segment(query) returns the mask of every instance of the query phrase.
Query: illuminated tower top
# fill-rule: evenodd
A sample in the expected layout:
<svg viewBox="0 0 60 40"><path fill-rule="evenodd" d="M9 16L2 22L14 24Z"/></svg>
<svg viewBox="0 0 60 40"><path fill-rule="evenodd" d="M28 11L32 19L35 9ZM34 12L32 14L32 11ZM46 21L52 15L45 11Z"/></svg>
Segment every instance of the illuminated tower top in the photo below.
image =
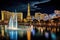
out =
<svg viewBox="0 0 60 40"><path fill-rule="evenodd" d="M30 16L30 4L28 2L28 11L27 14L28 12L27 16Z"/></svg>

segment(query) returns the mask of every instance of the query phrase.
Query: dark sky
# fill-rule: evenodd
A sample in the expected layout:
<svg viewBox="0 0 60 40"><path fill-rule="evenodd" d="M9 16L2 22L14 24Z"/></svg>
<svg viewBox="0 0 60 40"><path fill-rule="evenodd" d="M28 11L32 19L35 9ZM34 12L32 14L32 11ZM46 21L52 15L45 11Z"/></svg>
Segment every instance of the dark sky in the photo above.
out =
<svg viewBox="0 0 60 40"><path fill-rule="evenodd" d="M26 14L27 10L27 4L30 3L31 9L31 14L34 15L34 12L40 12L49 14L54 13L52 12L56 9L60 10L59 4L60 6L59 2L60 4L60 1L56 0L0 0L0 12L2 10L15 11L15 8L17 12L21 12L20 11L24 13L25 17L27 13Z"/></svg>

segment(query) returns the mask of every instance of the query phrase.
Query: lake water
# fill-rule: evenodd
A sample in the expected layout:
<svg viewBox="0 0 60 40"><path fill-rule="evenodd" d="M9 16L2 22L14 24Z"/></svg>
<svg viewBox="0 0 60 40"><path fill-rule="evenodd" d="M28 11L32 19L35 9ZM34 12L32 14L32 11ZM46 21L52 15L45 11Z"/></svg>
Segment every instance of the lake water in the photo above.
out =
<svg viewBox="0 0 60 40"><path fill-rule="evenodd" d="M44 40L42 39L51 40L56 40L57 38L57 34L52 32L47 31L43 32L44 33L37 31L39 30L34 29L36 30L31 31L31 40L40 40L38 39ZM27 40L27 35L26 31L18 30L19 31L15 30L7 30L7 34L9 35L10 39L11 40Z"/></svg>

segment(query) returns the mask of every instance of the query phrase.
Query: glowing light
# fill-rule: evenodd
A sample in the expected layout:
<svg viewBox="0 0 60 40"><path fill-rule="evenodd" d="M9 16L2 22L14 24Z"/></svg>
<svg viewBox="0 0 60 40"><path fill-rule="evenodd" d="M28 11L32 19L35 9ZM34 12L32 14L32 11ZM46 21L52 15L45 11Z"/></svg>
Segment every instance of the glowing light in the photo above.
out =
<svg viewBox="0 0 60 40"><path fill-rule="evenodd" d="M31 40L31 32L29 31L27 31L27 40Z"/></svg>
<svg viewBox="0 0 60 40"><path fill-rule="evenodd" d="M13 32L11 30L9 33L10 37L10 39L13 39Z"/></svg>
<svg viewBox="0 0 60 40"><path fill-rule="evenodd" d="M10 39L15 40L17 40L17 31L9 31Z"/></svg>
<svg viewBox="0 0 60 40"><path fill-rule="evenodd" d="M34 36L35 34L35 30L33 29L33 25L31 25L31 31Z"/></svg>
<svg viewBox="0 0 60 40"><path fill-rule="evenodd" d="M53 33L51 33L52 40L56 40L56 35Z"/></svg>
<svg viewBox="0 0 60 40"><path fill-rule="evenodd" d="M2 32L2 36L4 36L4 28L2 26L1 34Z"/></svg>
<svg viewBox="0 0 60 40"><path fill-rule="evenodd" d="M59 28L57 28L57 32L59 32Z"/></svg>
<svg viewBox="0 0 60 40"><path fill-rule="evenodd" d="M49 38L49 33L47 32L45 32L45 37L48 38Z"/></svg>
<svg viewBox="0 0 60 40"><path fill-rule="evenodd" d="M17 30L16 32L16 40L17 40Z"/></svg>
<svg viewBox="0 0 60 40"><path fill-rule="evenodd" d="M35 30L33 28L32 31L31 31L34 37L35 33Z"/></svg>

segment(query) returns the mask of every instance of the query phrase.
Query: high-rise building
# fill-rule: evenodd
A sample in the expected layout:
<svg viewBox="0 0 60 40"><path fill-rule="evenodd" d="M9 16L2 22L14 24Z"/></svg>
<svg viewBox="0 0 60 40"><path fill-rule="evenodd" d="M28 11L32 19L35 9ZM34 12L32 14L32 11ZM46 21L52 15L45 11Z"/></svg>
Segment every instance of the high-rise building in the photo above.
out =
<svg viewBox="0 0 60 40"><path fill-rule="evenodd" d="M55 10L54 13L56 14L60 14L60 10Z"/></svg>
<svg viewBox="0 0 60 40"><path fill-rule="evenodd" d="M55 10L54 12L56 15L56 17L60 17L60 10Z"/></svg>
<svg viewBox="0 0 60 40"><path fill-rule="evenodd" d="M28 6L27 15L27 21L30 21L31 20L30 11L30 4L28 2Z"/></svg>
<svg viewBox="0 0 60 40"><path fill-rule="evenodd" d="M0 20L4 21L5 24L8 24L8 22L11 16L12 16L16 13L15 12L3 11L1 11L2 19ZM17 21L18 21L22 22L23 18L23 13L21 12L18 13L17 11Z"/></svg>
<svg viewBox="0 0 60 40"><path fill-rule="evenodd" d="M43 14L39 12L35 13L35 19L39 20L43 20L46 14Z"/></svg>
<svg viewBox="0 0 60 40"><path fill-rule="evenodd" d="M40 16L41 14L42 13L38 12L36 13L35 14L35 19L40 20Z"/></svg>
<svg viewBox="0 0 60 40"><path fill-rule="evenodd" d="M40 20L44 20L45 16L45 14L41 14L40 16Z"/></svg>
<svg viewBox="0 0 60 40"><path fill-rule="evenodd" d="M11 12L5 11L1 11L2 19L3 20L9 20L11 15Z"/></svg>
<svg viewBox="0 0 60 40"><path fill-rule="evenodd" d="M8 24L8 22L10 18L11 14L10 16L10 12L6 11L1 11L2 19L1 19L4 23L2 24Z"/></svg>
<svg viewBox="0 0 60 40"><path fill-rule="evenodd" d="M18 21L22 21L23 19L23 14L24 13L21 12L17 13L17 19Z"/></svg>

